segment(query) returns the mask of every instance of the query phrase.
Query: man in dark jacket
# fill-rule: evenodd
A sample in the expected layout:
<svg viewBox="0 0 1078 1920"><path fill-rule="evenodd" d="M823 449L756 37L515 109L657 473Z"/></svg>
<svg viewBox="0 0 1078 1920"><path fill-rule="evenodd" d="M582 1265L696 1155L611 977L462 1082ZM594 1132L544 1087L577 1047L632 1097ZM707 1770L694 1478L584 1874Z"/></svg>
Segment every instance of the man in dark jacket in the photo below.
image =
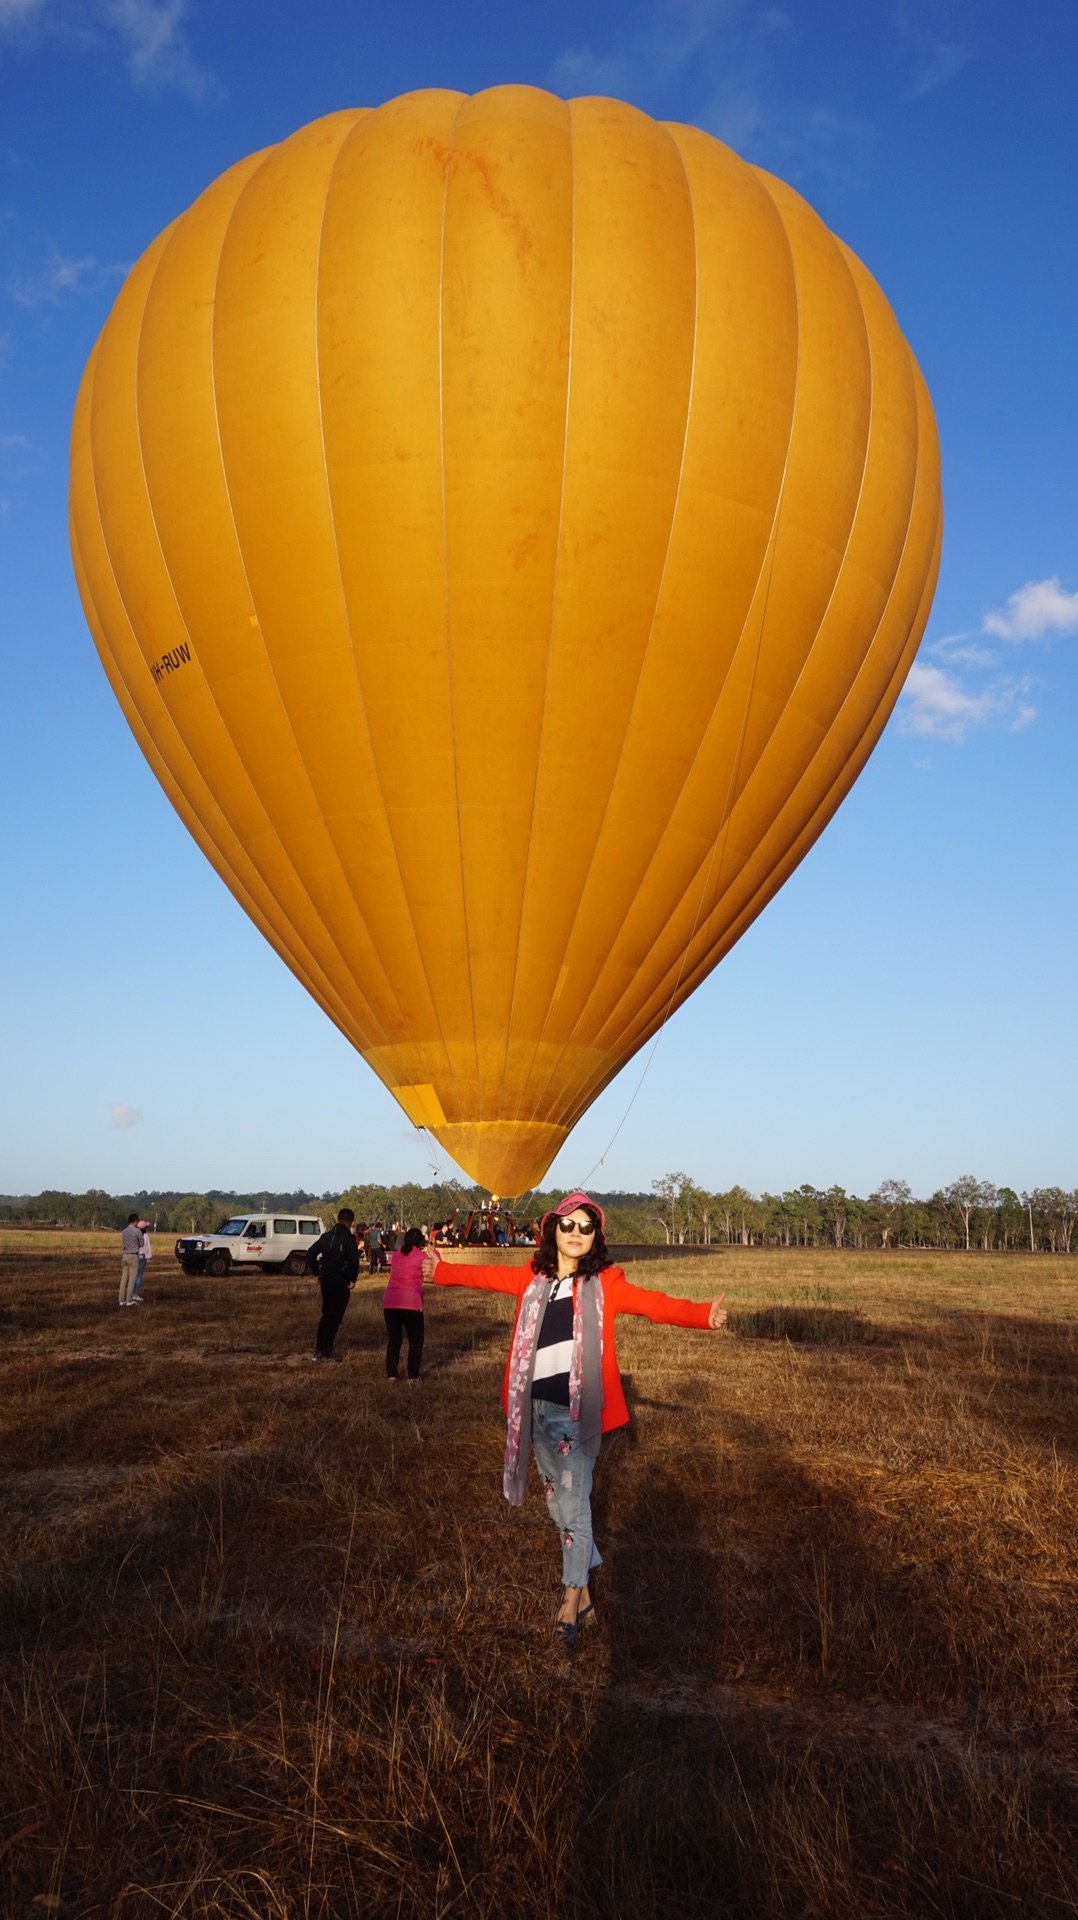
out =
<svg viewBox="0 0 1078 1920"><path fill-rule="evenodd" d="M334 1341L348 1304L349 1295L359 1272L359 1252L354 1230L354 1211L343 1207L338 1213L336 1225L318 1239L311 1248L307 1260L307 1270L317 1274L320 1282L322 1312L316 1335L316 1350L313 1358L319 1362L339 1361L340 1357L333 1352Z"/></svg>

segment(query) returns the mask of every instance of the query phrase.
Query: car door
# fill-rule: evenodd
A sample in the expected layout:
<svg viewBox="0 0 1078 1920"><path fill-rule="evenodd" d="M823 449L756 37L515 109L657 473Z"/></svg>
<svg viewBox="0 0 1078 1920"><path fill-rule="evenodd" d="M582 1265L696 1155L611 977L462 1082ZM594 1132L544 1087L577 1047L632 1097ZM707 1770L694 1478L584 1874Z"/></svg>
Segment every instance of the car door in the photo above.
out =
<svg viewBox="0 0 1078 1920"><path fill-rule="evenodd" d="M267 1244L267 1265L271 1262L275 1268L293 1276L301 1274L305 1268L305 1250L300 1243L296 1217L274 1217L271 1222L272 1238Z"/></svg>
<svg viewBox="0 0 1078 1920"><path fill-rule="evenodd" d="M258 1263L264 1258L267 1238L267 1222L265 1218L251 1218L236 1248L233 1257L245 1262Z"/></svg>

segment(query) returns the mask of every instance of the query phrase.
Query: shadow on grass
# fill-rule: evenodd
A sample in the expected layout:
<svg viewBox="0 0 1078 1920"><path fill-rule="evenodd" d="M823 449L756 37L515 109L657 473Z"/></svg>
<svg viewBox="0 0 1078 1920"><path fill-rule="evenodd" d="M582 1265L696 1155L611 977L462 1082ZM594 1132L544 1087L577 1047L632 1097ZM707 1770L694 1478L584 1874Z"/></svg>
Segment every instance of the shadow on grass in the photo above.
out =
<svg viewBox="0 0 1078 1920"><path fill-rule="evenodd" d="M869 1320L857 1309L840 1309L821 1304L785 1305L777 1303L763 1307L730 1311L728 1322L731 1332L742 1338L760 1339L825 1346L890 1344L894 1337L892 1333Z"/></svg>
<svg viewBox="0 0 1078 1920"><path fill-rule="evenodd" d="M968 1411L975 1413L987 1435L997 1428L1010 1442L1044 1451L1049 1461L1064 1460L1072 1469L1078 1461L1078 1325L1072 1320L1046 1320L984 1312L937 1309L930 1327L902 1335L905 1348L925 1362L946 1369L965 1392Z"/></svg>
<svg viewBox="0 0 1078 1920"><path fill-rule="evenodd" d="M711 1688L725 1635L724 1613L717 1588L710 1532L702 1518L716 1491L707 1467L690 1491L670 1474L642 1466L636 1458L638 1486L597 1585L603 1633L612 1650L605 1689L581 1765L582 1787L574 1878L581 1911L601 1915L705 1915L722 1911L725 1888L716 1873L713 1821L701 1818L700 1773L716 1747L717 1729L685 1706L697 1691Z"/></svg>
<svg viewBox="0 0 1078 1920"><path fill-rule="evenodd" d="M1075 1909L1078 1805L1065 1730L1015 1725L1038 1697L1038 1665L1050 1719L1058 1614L1027 1636L1021 1607L1004 1622L996 1583L947 1560L909 1560L889 1523L852 1494L818 1481L759 1420L727 1419L743 1471L733 1486L716 1452L691 1446L691 1421L682 1409L685 1443L674 1471L649 1466L640 1441L626 1436L596 1513L612 1502L618 1473L632 1484L598 1588L610 1661L580 1764L572 1915L638 1920L758 1920L781 1916L860 1920L865 1913L981 1920Z"/></svg>

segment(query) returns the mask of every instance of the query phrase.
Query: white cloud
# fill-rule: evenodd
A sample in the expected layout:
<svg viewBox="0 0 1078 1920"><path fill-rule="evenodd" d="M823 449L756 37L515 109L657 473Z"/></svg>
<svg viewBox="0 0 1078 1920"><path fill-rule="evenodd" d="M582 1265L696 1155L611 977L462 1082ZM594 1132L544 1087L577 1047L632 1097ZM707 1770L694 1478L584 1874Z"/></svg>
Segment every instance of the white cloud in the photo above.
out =
<svg viewBox="0 0 1078 1920"><path fill-rule="evenodd" d="M997 649L987 647L967 633L958 633L941 637L927 651L944 659L949 666L962 667L969 669L984 669L996 665L1000 657Z"/></svg>
<svg viewBox="0 0 1078 1920"><path fill-rule="evenodd" d="M793 17L786 9L779 7L765 7L760 11L759 18L760 24L775 34L793 40L797 38L797 30Z"/></svg>
<svg viewBox="0 0 1078 1920"><path fill-rule="evenodd" d="M188 0L105 0L104 17L125 43L129 70L135 83L174 85L198 98L207 91L207 76L195 65L183 27Z"/></svg>
<svg viewBox="0 0 1078 1920"><path fill-rule="evenodd" d="M139 86L173 86L199 99L211 89L211 78L195 63L185 29L190 0L0 0L0 36L21 45L33 45L45 37L79 50L111 46L122 54L132 82Z"/></svg>
<svg viewBox="0 0 1078 1920"><path fill-rule="evenodd" d="M962 44L936 41L921 48L917 71L909 89L909 98L921 98L943 87L970 62L970 53Z"/></svg>
<svg viewBox="0 0 1078 1920"><path fill-rule="evenodd" d="M939 664L920 659L912 667L898 708L897 723L903 733L940 738L958 745L971 729L996 724L1017 732L1037 719L1037 708L1030 696L1038 683L1032 676L1018 677L999 670L1008 655L997 645L986 645L985 636L1013 643L1041 640L1059 634L1078 633L1078 592L1067 592L1058 576L1028 583L1010 596L1005 606L984 616L979 633L957 632L939 637L926 650Z"/></svg>
<svg viewBox="0 0 1078 1920"><path fill-rule="evenodd" d="M41 271L33 275L16 277L11 284L12 297L22 306L32 308L45 303L56 303L64 293L85 291L87 278L98 266L93 257L76 258L55 252Z"/></svg>
<svg viewBox="0 0 1078 1920"><path fill-rule="evenodd" d="M906 98L919 99L943 87L971 61L972 54L968 45L947 32L947 7L938 0L904 0L894 12L894 23L900 38L904 40L913 60L913 73L906 91Z"/></svg>
<svg viewBox="0 0 1078 1920"><path fill-rule="evenodd" d="M1017 731L1036 718L1036 709L1028 699L1031 682L997 679L979 691L972 691L951 671L917 661L912 666L900 701L898 722L901 732L920 737L933 737L960 744L970 729L998 721Z"/></svg>
<svg viewBox="0 0 1078 1920"><path fill-rule="evenodd" d="M141 1111L129 1105L121 1103L111 1103L109 1109L112 1125L117 1128L129 1128L139 1123L143 1117Z"/></svg>
<svg viewBox="0 0 1078 1920"><path fill-rule="evenodd" d="M614 55L596 55L589 46L567 48L555 60L552 71L552 81L565 94L580 96L589 95L620 96L631 89L631 66L629 61Z"/></svg>
<svg viewBox="0 0 1078 1920"><path fill-rule="evenodd" d="M1013 642L1041 639L1053 634L1078 632L1078 592L1070 593L1063 588L1059 576L1028 583L1009 597L1005 609L990 612L983 621L983 631Z"/></svg>
<svg viewBox="0 0 1078 1920"><path fill-rule="evenodd" d="M811 171L833 172L836 153L862 147L866 131L862 122L836 113L830 103L797 100L796 48L804 31L789 8L739 0L647 0L636 11L626 13L611 39L599 46L580 43L565 50L554 63L550 81L563 94L600 93L627 98L659 114L685 100L687 88L696 101L690 118L748 158L797 178ZM674 117L686 117L683 103Z"/></svg>
<svg viewBox="0 0 1078 1920"><path fill-rule="evenodd" d="M958 741L963 738L970 725L982 724L989 717L990 703L987 695L974 696L963 688L955 676L941 668L915 662L910 671L902 696L905 706L900 709L900 727L903 732L920 736L934 736Z"/></svg>
<svg viewBox="0 0 1078 1920"><path fill-rule="evenodd" d="M551 73L556 84L573 93L612 94L629 97L643 85L680 75L688 64L703 60L722 43L727 69L733 65L732 31L738 26L743 0L666 0L664 5L645 5L616 32L612 43L599 52L587 44L566 49L556 60Z"/></svg>
<svg viewBox="0 0 1078 1920"><path fill-rule="evenodd" d="M759 142L761 153L771 127L771 116L756 77L748 72L726 76L716 85L701 119L706 122L706 129L739 154L747 157Z"/></svg>

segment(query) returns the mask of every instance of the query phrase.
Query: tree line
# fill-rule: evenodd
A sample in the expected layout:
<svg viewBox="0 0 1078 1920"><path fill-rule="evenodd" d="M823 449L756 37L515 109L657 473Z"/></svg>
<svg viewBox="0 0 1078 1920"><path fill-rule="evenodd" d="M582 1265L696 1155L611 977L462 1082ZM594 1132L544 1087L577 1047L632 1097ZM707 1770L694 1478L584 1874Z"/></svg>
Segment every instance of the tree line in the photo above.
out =
<svg viewBox="0 0 1078 1920"><path fill-rule="evenodd" d="M889 1178L865 1199L834 1185L823 1191L808 1184L780 1194L754 1194L741 1185L712 1193L681 1171L653 1180L649 1193L595 1193L607 1216L607 1239L612 1243L786 1247L978 1249L986 1251L1040 1251L1058 1254L1078 1250L1078 1191L1049 1187L1021 1192L964 1174L926 1198L916 1198L907 1182ZM35 1196L0 1196L0 1226L119 1229L135 1209L159 1232L212 1232L230 1215L244 1212L319 1213L329 1220L340 1205L351 1206L360 1220L427 1226L489 1203L487 1190L455 1181L435 1185L356 1183L342 1194L258 1191L244 1194L215 1189L199 1194L157 1190L114 1196L93 1188L82 1195L50 1190ZM562 1196L560 1190L535 1191L511 1204L517 1216L535 1219Z"/></svg>
<svg viewBox="0 0 1078 1920"><path fill-rule="evenodd" d="M180 1190L146 1190L113 1196L102 1190L92 1189L80 1194L51 1189L34 1196L0 1196L0 1226L93 1230L124 1227L131 1212L137 1210L158 1231L211 1231L231 1215L258 1209L280 1213L319 1212L336 1205L336 1196L329 1193L318 1195L301 1191L278 1193L266 1189L246 1194L220 1190L199 1194L185 1194Z"/></svg>
<svg viewBox="0 0 1078 1920"><path fill-rule="evenodd" d="M682 1172L652 1182L667 1242L782 1247L915 1248L1068 1253L1074 1250L1078 1223L1078 1191L1049 1187L1021 1192L964 1174L926 1198L917 1198L904 1180L888 1179L864 1199L835 1184L824 1191L807 1184L784 1193L755 1195L738 1185L723 1193L708 1193Z"/></svg>

